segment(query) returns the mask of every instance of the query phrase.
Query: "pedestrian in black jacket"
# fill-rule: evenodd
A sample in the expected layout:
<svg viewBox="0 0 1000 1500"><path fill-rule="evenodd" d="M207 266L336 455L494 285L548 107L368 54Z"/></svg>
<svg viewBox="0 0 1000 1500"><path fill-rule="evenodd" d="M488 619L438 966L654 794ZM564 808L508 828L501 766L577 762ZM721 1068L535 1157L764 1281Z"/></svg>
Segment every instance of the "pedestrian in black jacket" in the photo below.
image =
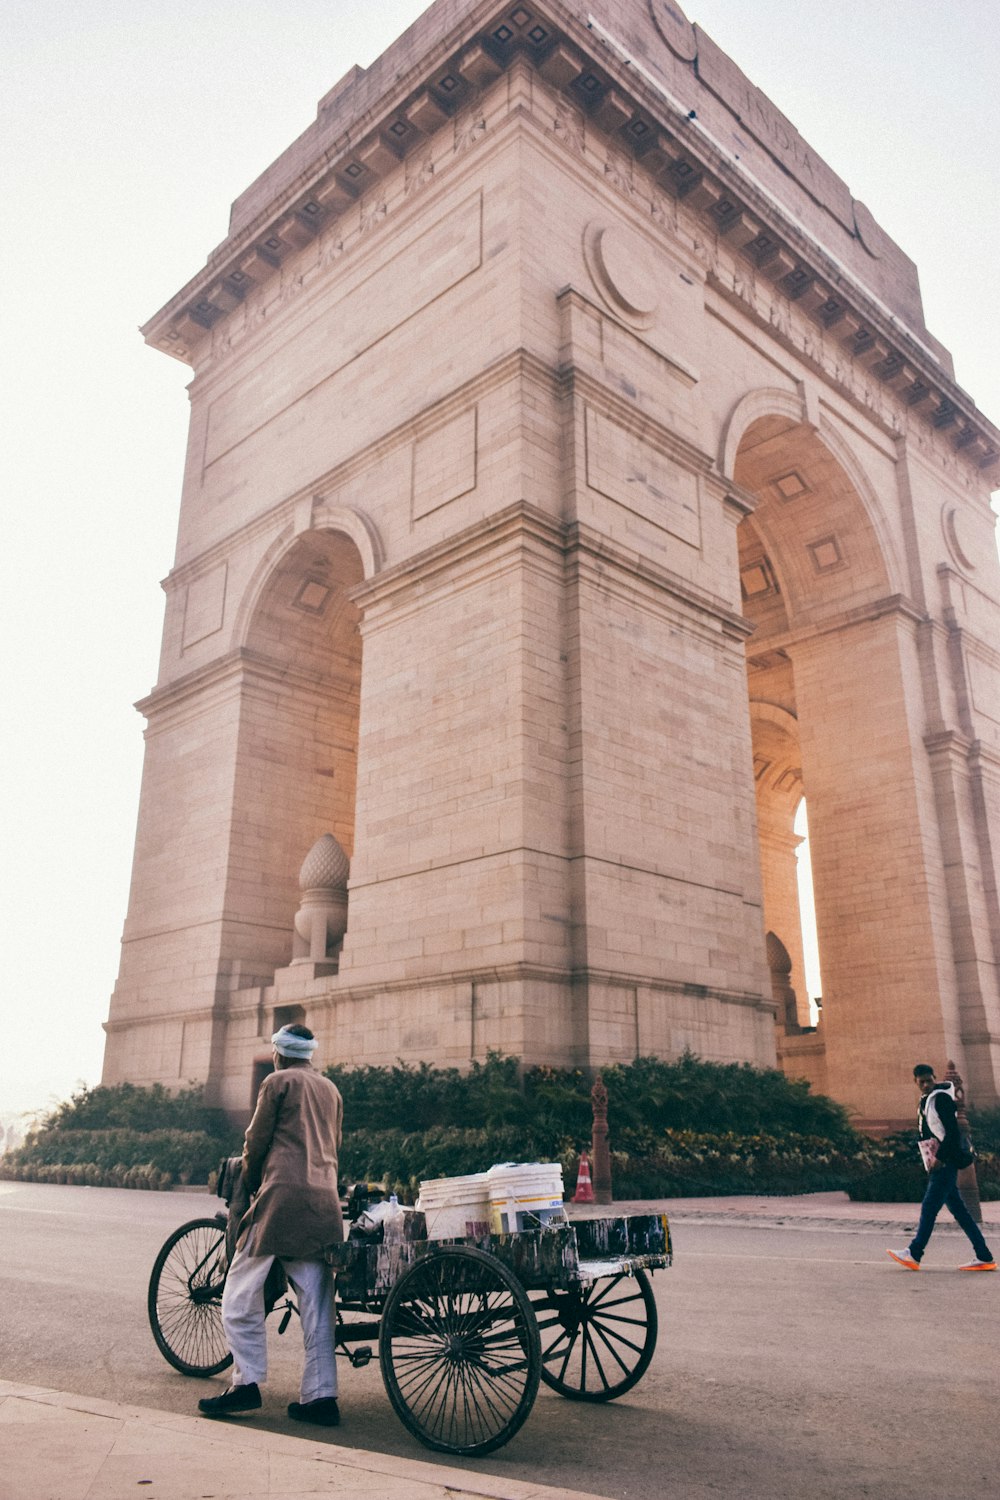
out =
<svg viewBox="0 0 1000 1500"><path fill-rule="evenodd" d="M957 1122L957 1107L954 1086L950 1083L937 1083L931 1065L919 1064L912 1071L921 1096L918 1111L918 1143L928 1176L917 1232L906 1251L898 1252L890 1249L886 1252L898 1264L908 1270L917 1271L941 1208L946 1205L971 1242L975 1255L974 1260L960 1267L964 1271L997 1271L997 1265L980 1229L965 1206L957 1185L957 1175L961 1166L968 1164L963 1140Z"/></svg>

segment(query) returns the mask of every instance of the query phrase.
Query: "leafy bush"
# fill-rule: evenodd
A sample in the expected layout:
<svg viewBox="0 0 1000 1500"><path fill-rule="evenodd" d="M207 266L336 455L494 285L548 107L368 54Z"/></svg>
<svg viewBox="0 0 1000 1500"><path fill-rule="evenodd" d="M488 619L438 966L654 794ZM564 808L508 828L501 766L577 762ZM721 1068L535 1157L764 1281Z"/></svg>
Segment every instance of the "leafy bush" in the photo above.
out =
<svg viewBox="0 0 1000 1500"><path fill-rule="evenodd" d="M38 1129L42 1132L125 1128L140 1132L167 1129L206 1133L224 1139L231 1137L232 1130L224 1111L205 1106L202 1086L194 1086L172 1093L160 1084L145 1086L124 1083L116 1085L81 1089L47 1116Z"/></svg>
<svg viewBox="0 0 1000 1500"><path fill-rule="evenodd" d="M825 1138L668 1131L648 1143L642 1153L612 1149L614 1193L617 1199L754 1193L767 1194L844 1189L863 1165L865 1148L844 1150ZM341 1159L341 1180L384 1179L407 1201L413 1201L422 1179L483 1171L496 1161L559 1161L568 1193L574 1186L579 1153L573 1140L523 1132L513 1127L498 1131L436 1127L424 1132L354 1130L345 1136Z"/></svg>
<svg viewBox="0 0 1000 1500"><path fill-rule="evenodd" d="M926 1174L917 1151L913 1133L904 1132L876 1141L870 1141L848 1187L849 1196L855 1201L874 1202L917 1202L922 1198L926 1185ZM976 1174L981 1200L988 1201L1000 1199L1000 1153L980 1149L980 1141L989 1136L976 1130L975 1137L977 1149Z"/></svg>
<svg viewBox="0 0 1000 1500"><path fill-rule="evenodd" d="M853 1131L844 1108L775 1070L705 1062L687 1053L672 1062L647 1057L602 1070L608 1091L614 1189L617 1198L803 1192L846 1188L859 1201L913 1201L923 1194L923 1173L909 1133L875 1142ZM579 1149L589 1144L592 1120L590 1076L581 1070L536 1067L522 1071L516 1059L493 1054L467 1072L424 1065L326 1070L344 1095L346 1129L341 1156L341 1181L386 1180L410 1202L423 1179L480 1172L495 1162L560 1161L568 1191L574 1183ZM173 1094L161 1086L121 1085L82 1090L50 1114L22 1146L0 1162L0 1176L152 1188L183 1174L201 1183L209 1179L221 1156L239 1153L240 1137L221 1111L205 1107L200 1087ZM972 1116L982 1198L1000 1198L1000 1109Z"/></svg>
<svg viewBox="0 0 1000 1500"><path fill-rule="evenodd" d="M811 1136L837 1142L845 1148L857 1145L860 1138L850 1125L846 1109L826 1096L813 1094L807 1081L790 1079L776 1069L759 1069L747 1064L709 1063L688 1052L672 1062L642 1057L627 1065L617 1065L603 1069L615 1146L647 1139L668 1129L714 1133L732 1131L747 1136L757 1134Z"/></svg>
<svg viewBox="0 0 1000 1500"><path fill-rule="evenodd" d="M878 1142L862 1136L851 1127L846 1109L775 1070L706 1062L688 1053L673 1061L645 1058L602 1070L608 1091L614 1189L617 1199L752 1193L773 1194L844 1189L864 1201L917 1201L923 1193L922 1170L909 1133ZM342 1180L383 1179L411 1201L422 1179L480 1172L496 1161L558 1160L568 1189L574 1184L579 1149L589 1143L592 1119L589 1075L578 1069L531 1068L520 1072L515 1059L493 1055L467 1073L429 1066L327 1070L344 1094L346 1130L341 1158ZM1000 1197L1000 1154L987 1149L1000 1140L1000 1111L974 1117L973 1130L981 1155L977 1173L983 1198Z"/></svg>
<svg viewBox="0 0 1000 1500"><path fill-rule="evenodd" d="M453 1068L438 1069L427 1063L412 1066L400 1063L391 1068L368 1067L353 1069L330 1067L326 1072L343 1094L345 1121L364 1120L373 1128L417 1131L437 1127L465 1127L471 1120L486 1128L529 1124L531 1111L520 1081L518 1060L492 1054L484 1064L474 1063L469 1073Z"/></svg>
<svg viewBox="0 0 1000 1500"><path fill-rule="evenodd" d="M591 1078L581 1070L535 1067L520 1072L517 1059L493 1054L467 1071L400 1064L392 1068L329 1068L326 1073L342 1091L347 1127L363 1119L366 1129L417 1131L443 1126L497 1130L514 1126L551 1140L569 1136L582 1144L589 1140L591 1128ZM667 1129L809 1135L836 1141L846 1147L858 1142L844 1108L826 1097L811 1094L809 1083L787 1079L779 1070L705 1062L689 1053L672 1062L648 1057L603 1069L615 1145L635 1149Z"/></svg>
<svg viewBox="0 0 1000 1500"><path fill-rule="evenodd" d="M986 1110L971 1109L969 1113L971 1134L977 1150L984 1154L1000 1155L1000 1106Z"/></svg>
<svg viewBox="0 0 1000 1500"><path fill-rule="evenodd" d="M145 1088L130 1084L81 1090L49 1114L19 1149L3 1157L3 1175L19 1174L33 1180L156 1188L182 1175L203 1183L222 1156L239 1150L239 1138L222 1111L204 1106L202 1088L194 1087L172 1094L160 1084Z"/></svg>
<svg viewBox="0 0 1000 1500"><path fill-rule="evenodd" d="M117 1166L124 1168L149 1166L172 1177L184 1174L199 1182L205 1182L209 1171L217 1166L223 1150L219 1139L204 1132L176 1130L156 1130L144 1132L119 1128L106 1130L67 1130L40 1132L31 1136L24 1146L5 1157L4 1166L66 1168L90 1164L105 1172Z"/></svg>

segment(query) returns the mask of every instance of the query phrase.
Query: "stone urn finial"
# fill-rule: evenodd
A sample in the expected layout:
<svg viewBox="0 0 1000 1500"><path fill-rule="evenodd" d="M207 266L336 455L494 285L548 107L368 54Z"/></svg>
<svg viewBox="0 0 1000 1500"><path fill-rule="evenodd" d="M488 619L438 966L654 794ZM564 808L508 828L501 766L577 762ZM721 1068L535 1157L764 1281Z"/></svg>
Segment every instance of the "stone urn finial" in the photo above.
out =
<svg viewBox="0 0 1000 1500"><path fill-rule="evenodd" d="M310 889L346 890L350 866L347 855L338 841L331 833L325 833L314 844L304 860L299 875L299 886L303 892Z"/></svg>
<svg viewBox="0 0 1000 1500"><path fill-rule="evenodd" d="M299 884L302 895L294 923L293 963L336 961L347 926L349 859L339 842L331 833L325 833L313 844L302 865L299 876Z"/></svg>

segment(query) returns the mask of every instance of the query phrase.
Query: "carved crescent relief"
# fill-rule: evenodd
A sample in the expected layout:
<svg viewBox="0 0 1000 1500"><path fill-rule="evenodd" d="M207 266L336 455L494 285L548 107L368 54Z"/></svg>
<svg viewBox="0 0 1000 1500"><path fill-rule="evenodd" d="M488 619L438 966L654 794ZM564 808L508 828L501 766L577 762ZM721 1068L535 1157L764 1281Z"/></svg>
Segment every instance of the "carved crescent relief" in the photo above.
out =
<svg viewBox="0 0 1000 1500"><path fill-rule="evenodd" d="M956 507L945 502L941 515L942 528L947 548L952 559L959 569L967 573L975 572L976 566L973 556L975 548L969 538L967 522Z"/></svg>
<svg viewBox="0 0 1000 1500"><path fill-rule="evenodd" d="M657 283L657 270L653 248L639 235L623 225L603 225L594 222L585 229L584 250L587 267L593 282L602 299L619 317L637 327L648 327L652 322L660 301Z"/></svg>
<svg viewBox="0 0 1000 1500"><path fill-rule="evenodd" d="M697 53L697 43L694 29L675 0L648 0L650 13L663 39L677 58L684 61L693 61Z"/></svg>

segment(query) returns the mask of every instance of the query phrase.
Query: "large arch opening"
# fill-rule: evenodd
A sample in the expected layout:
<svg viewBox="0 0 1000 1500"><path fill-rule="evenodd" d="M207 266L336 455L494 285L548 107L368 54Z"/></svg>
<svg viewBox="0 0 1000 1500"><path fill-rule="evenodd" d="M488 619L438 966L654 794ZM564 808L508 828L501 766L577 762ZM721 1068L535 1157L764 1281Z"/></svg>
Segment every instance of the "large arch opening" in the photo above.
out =
<svg viewBox="0 0 1000 1500"><path fill-rule="evenodd" d="M291 961L295 915L301 898L298 875L307 854L322 834L333 834L349 858L353 855L362 651L358 609L348 594L363 577L363 561L355 541L341 532L313 531L298 537L274 566L251 609L243 643L243 677L234 808L231 900L234 908L257 915L252 933L242 935L253 952L243 952L244 967L270 974Z"/></svg>
<svg viewBox="0 0 1000 1500"><path fill-rule="evenodd" d="M870 694L883 691L895 710L899 692L897 642L878 638L880 605L891 593L889 569L869 497L867 506L850 474L813 427L787 414L753 419L739 440L732 477L757 500L755 512L741 522L738 536L742 610L754 627L746 652L765 931L777 1016L777 1053L784 1070L832 1092L851 1065L846 1059L861 1045L872 976L872 947L854 918L857 893L878 863L869 846L891 815L880 802L881 776L872 770ZM815 939L800 894L801 821L803 798L808 800L812 878L815 901ZM812 940L818 948L825 992L820 1020L810 999L806 952ZM872 662L873 680L865 684L865 659ZM839 1061L831 1073L832 1038Z"/></svg>

